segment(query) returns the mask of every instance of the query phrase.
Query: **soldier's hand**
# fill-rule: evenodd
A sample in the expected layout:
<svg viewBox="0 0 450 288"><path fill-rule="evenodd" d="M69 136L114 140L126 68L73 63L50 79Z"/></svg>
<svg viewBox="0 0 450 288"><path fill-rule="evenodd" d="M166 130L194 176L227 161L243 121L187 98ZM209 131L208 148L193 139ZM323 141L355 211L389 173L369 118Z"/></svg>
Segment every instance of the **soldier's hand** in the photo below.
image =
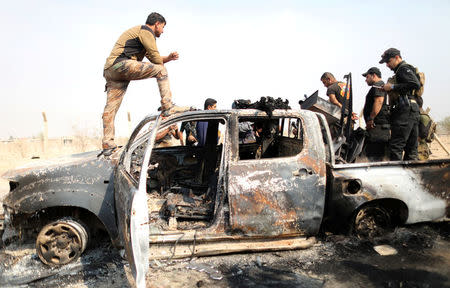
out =
<svg viewBox="0 0 450 288"><path fill-rule="evenodd" d="M373 120L369 120L368 122L367 120L366 126L366 130L370 130L374 128L375 126L374 122Z"/></svg>
<svg viewBox="0 0 450 288"><path fill-rule="evenodd" d="M387 92L388 92L392 90L392 88L391 83L388 83L384 85L383 84L382 89Z"/></svg>
<svg viewBox="0 0 450 288"><path fill-rule="evenodd" d="M168 57L170 60L176 60L180 57L179 56L178 52L171 52Z"/></svg>

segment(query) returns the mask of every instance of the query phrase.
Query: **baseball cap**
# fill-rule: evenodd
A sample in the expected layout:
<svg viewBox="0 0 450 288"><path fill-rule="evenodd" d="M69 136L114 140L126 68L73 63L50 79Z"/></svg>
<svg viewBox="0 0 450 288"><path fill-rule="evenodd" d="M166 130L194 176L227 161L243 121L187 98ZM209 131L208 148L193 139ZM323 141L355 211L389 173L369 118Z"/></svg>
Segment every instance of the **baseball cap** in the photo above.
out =
<svg viewBox="0 0 450 288"><path fill-rule="evenodd" d="M381 78L381 71L376 67L371 67L368 71L362 74L363 77L365 77L369 74L375 74L379 77Z"/></svg>
<svg viewBox="0 0 450 288"><path fill-rule="evenodd" d="M389 48L381 55L382 59L378 62L381 64L386 62L391 58L396 56L397 55L401 56L399 50L395 48Z"/></svg>

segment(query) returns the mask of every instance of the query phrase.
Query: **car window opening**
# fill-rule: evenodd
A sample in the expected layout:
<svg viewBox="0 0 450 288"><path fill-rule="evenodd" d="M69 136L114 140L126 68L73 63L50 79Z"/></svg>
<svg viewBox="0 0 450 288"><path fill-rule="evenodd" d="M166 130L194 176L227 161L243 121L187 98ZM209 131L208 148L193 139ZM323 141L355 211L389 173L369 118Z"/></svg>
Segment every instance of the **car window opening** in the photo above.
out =
<svg viewBox="0 0 450 288"><path fill-rule="evenodd" d="M289 157L299 154L303 148L303 127L300 118L274 118L270 119L264 118L247 118L241 117L239 120L239 160L244 160L270 158Z"/></svg>

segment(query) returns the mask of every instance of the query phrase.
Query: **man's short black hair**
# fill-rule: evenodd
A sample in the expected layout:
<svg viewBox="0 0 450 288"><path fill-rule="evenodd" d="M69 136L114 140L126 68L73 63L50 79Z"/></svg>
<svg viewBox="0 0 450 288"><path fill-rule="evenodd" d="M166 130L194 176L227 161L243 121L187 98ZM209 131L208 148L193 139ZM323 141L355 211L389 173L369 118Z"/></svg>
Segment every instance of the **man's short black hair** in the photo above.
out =
<svg viewBox="0 0 450 288"><path fill-rule="evenodd" d="M253 124L253 125L255 129L255 130L262 129L263 129L264 125L264 122L260 121L258 121Z"/></svg>
<svg viewBox="0 0 450 288"><path fill-rule="evenodd" d="M148 17L146 21L146 24L153 25L157 22L161 23L166 24L166 21L164 17L160 14L156 12L152 12Z"/></svg>
<svg viewBox="0 0 450 288"><path fill-rule="evenodd" d="M211 98L207 98L204 103L204 110L205 110L209 107L207 106L212 106L218 102L216 100Z"/></svg>
<svg viewBox="0 0 450 288"><path fill-rule="evenodd" d="M320 80L328 79L332 80L330 79L335 79L334 75L330 72L326 72L321 76Z"/></svg>

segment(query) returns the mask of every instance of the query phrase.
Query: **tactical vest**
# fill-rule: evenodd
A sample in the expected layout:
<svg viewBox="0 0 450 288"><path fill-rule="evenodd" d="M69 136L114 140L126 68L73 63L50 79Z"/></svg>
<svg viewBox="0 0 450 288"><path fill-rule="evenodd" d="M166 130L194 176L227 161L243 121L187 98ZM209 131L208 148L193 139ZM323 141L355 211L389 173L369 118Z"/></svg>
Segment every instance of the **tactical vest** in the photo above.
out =
<svg viewBox="0 0 450 288"><path fill-rule="evenodd" d="M420 83L420 88L418 89L413 90L409 93L407 95L409 99L412 99L416 101L420 108L421 106L422 108L423 100L421 97L423 93L424 90L425 76L423 72L419 72L418 68L416 68L409 64L405 62L401 63L403 64L399 64L402 66L406 65L410 66L413 71L415 71L415 74L418 79ZM388 93L389 99L389 103L392 107L392 105L396 105L398 102L400 97L400 93L396 91L389 91ZM394 85L398 83L396 76L397 75L393 75L393 76L388 78L387 83L394 84Z"/></svg>

